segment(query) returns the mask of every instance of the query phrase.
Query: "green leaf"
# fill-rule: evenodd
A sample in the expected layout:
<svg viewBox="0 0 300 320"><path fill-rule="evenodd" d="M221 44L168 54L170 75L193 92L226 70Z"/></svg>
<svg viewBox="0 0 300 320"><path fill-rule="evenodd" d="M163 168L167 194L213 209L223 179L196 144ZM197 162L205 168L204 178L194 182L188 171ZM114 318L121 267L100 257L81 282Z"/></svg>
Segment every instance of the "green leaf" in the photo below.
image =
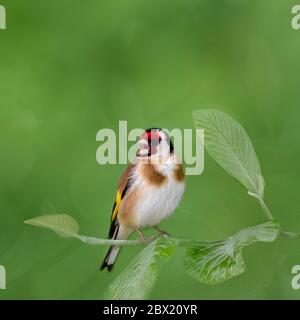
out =
<svg viewBox="0 0 300 320"><path fill-rule="evenodd" d="M134 240L121 240L101 239L93 237L78 234L79 230L79 224L74 218L69 215L65 214L53 214L47 215L39 216L29 220L25 221L24 223L35 226L49 229L55 232L59 235L63 237L72 237L77 239L85 243L92 245L116 245L120 246L125 245L143 245L144 243L140 241Z"/></svg>
<svg viewBox="0 0 300 320"><path fill-rule="evenodd" d="M39 216L35 218L25 221L26 224L28 224L36 226L50 229L55 232L61 236L66 237L73 237L77 235L79 231L79 225L75 219L70 216L66 214L50 214L52 215L47 215Z"/></svg>
<svg viewBox="0 0 300 320"><path fill-rule="evenodd" d="M264 179L261 172L260 164L250 139L243 127L231 117L220 111L212 109L194 110L193 115L194 121L196 128L204 128L205 147L211 157L227 172L245 186L250 193L255 194L260 198L263 199L264 189Z"/></svg>
<svg viewBox="0 0 300 320"><path fill-rule="evenodd" d="M120 274L109 287L107 297L108 299L123 300L135 300L147 298L154 284L158 274L158 262L161 257L170 257L174 251L176 240L167 238L160 237L146 246L141 252L131 263L127 268L127 269Z"/></svg>
<svg viewBox="0 0 300 320"><path fill-rule="evenodd" d="M205 242L203 241L193 241L188 245L184 261L186 270L186 272L200 282L207 284L216 284L227 280L242 273L247 269L244 261L242 252L244 247L248 246L257 241L268 242L272 242L277 238L279 231L279 223L273 220L262 224L246 228L241 230L232 236L224 240L220 241Z"/></svg>

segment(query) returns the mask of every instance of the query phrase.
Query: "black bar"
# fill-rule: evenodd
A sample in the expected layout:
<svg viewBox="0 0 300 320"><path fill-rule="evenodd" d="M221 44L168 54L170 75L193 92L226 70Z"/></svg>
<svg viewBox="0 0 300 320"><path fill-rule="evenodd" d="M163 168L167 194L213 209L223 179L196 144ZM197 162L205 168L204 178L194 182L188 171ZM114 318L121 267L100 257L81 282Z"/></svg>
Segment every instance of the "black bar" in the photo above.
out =
<svg viewBox="0 0 300 320"><path fill-rule="evenodd" d="M189 319L203 319L204 315L219 316L227 316L231 318L235 316L240 318L246 316L260 317L264 315L269 317L273 312L277 313L283 310L295 311L299 310L299 301L262 301L247 300L231 301L220 300L216 301L202 300L193 301L181 300L157 300L135 301L115 301L67 300L63 301L47 300L40 301L34 300L29 301L23 300L14 301L8 300L2 300L0 303L0 315L8 315L10 319L18 315L22 315L22 318L37 319L42 319L45 317L53 319L63 319L80 318L85 320L102 319L118 319L122 318L127 319L143 318L152 319L156 318Z"/></svg>

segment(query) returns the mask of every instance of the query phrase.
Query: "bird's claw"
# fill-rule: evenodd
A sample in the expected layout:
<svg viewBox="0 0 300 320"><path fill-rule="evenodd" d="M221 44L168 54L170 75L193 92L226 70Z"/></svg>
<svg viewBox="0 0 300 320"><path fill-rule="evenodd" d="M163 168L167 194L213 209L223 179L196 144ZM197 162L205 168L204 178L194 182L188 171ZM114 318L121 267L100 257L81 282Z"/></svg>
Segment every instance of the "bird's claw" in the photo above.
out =
<svg viewBox="0 0 300 320"><path fill-rule="evenodd" d="M171 236L170 233L166 232L168 231L157 229L159 235L163 237L170 237Z"/></svg>
<svg viewBox="0 0 300 320"><path fill-rule="evenodd" d="M149 236L151 237L143 235L139 235L137 239L137 240L145 243L146 244L147 244L154 240L155 238L155 236Z"/></svg>
<svg viewBox="0 0 300 320"><path fill-rule="evenodd" d="M138 232L138 236L137 240L142 242L146 244L147 244L161 236L162 237L170 237L170 234L167 232L163 230L161 230L157 228L154 228L159 232L156 234L151 236L147 236L141 232L141 231L137 229L136 232Z"/></svg>

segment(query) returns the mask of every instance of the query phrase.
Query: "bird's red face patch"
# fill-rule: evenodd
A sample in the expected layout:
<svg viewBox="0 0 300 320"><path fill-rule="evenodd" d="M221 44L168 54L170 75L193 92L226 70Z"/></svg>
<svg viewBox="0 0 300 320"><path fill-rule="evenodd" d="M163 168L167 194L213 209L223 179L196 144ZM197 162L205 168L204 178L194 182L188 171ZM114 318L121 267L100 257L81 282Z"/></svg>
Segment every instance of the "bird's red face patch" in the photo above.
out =
<svg viewBox="0 0 300 320"><path fill-rule="evenodd" d="M160 133L158 131L154 131L153 130L149 131L146 131L142 134L142 138L146 138L149 141L155 140L159 140L160 138Z"/></svg>
<svg viewBox="0 0 300 320"><path fill-rule="evenodd" d="M156 154L159 143L160 145L161 137L159 131L155 130L150 130L152 131L145 131L141 136L141 145L139 155L143 157L148 157L152 155Z"/></svg>

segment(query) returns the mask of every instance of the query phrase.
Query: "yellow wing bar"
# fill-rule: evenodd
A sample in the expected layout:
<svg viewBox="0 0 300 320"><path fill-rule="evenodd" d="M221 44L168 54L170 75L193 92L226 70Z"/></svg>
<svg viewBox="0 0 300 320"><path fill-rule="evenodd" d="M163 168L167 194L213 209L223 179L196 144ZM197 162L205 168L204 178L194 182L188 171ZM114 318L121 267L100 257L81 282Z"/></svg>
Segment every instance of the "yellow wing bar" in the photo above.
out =
<svg viewBox="0 0 300 320"><path fill-rule="evenodd" d="M116 198L115 203L114 209L112 215L112 221L114 221L117 215L121 201L122 197L122 195L118 190Z"/></svg>

